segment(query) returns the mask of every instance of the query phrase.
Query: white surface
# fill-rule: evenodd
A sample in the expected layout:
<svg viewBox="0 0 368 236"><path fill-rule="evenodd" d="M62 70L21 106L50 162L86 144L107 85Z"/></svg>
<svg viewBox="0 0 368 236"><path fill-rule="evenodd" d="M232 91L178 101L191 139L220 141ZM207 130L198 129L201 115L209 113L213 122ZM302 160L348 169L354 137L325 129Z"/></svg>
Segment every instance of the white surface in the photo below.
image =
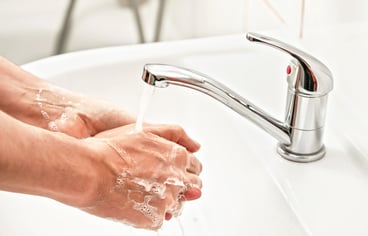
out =
<svg viewBox="0 0 368 236"><path fill-rule="evenodd" d="M52 55L55 47L57 38L69 0L50 1L46 0L1 0L0 5L0 55L8 58L17 64L21 64ZM67 52L91 48L135 44L139 42L138 33L134 16L130 8L119 5L117 0L79 0L76 4L72 20L72 25L69 40L66 46ZM161 40L174 40L220 34L244 32L245 28L246 9L244 5L245 0L235 0L228 3L224 6L223 2L211 0L212 2L192 0L180 1L166 1L164 19L162 26ZM157 10L159 0L150 0L139 7L146 39L148 43L153 40Z"/></svg>
<svg viewBox="0 0 368 236"><path fill-rule="evenodd" d="M171 40L227 34L239 34L247 31L254 31L276 29L281 29L291 35L298 36L301 18L301 0L233 0L224 2L223 0L174 0L166 2L165 16L162 28L162 40ZM0 55L5 56L16 63L21 64L52 55L55 46L57 34L60 29L68 0L51 1L47 0L0 0ZM79 0L76 6L73 18L73 27L67 48L68 52L82 49L138 43L138 36L132 12L127 7L120 7L117 0ZM320 28L352 22L368 21L368 0L355 0L351 1L341 0L305 0L305 18L304 23L306 30ZM144 30L148 41L153 40L154 22L156 14L158 0L150 0L140 8L142 16ZM268 8L266 2L270 4L275 12ZM276 15L282 17L282 21Z"/></svg>
<svg viewBox="0 0 368 236"><path fill-rule="evenodd" d="M339 235L368 235L366 220L368 216L368 154L364 139L368 129L364 121L368 115L364 102L368 98L365 92L366 84L364 57L368 52L364 42L368 37L362 31L359 37L333 42L304 43L330 67L335 77L335 88L331 94L328 106L326 136L327 156L318 162L303 164L286 161L275 153L276 141L269 135L215 100L197 92L172 86L165 89L157 89L146 118L152 122L178 123L185 127L189 134L202 143L202 148L198 155L204 166L202 177L204 185L202 199L186 204L181 219L187 235L209 235L213 236L234 235L306 235L310 236ZM78 92L109 100L133 112L137 111L143 83L139 80L144 63L168 63L188 67L208 74L226 84L259 106L282 119L286 93L285 70L288 60L287 56L272 49L246 42L243 35L169 43L101 49L63 55L25 65L24 68L59 85ZM156 233L141 231L95 217L47 199L2 192L0 196L0 233L6 235L155 235ZM179 231L167 229L171 235L180 235ZM176 228L175 221L168 223ZM349 54L354 51L354 58ZM328 37L334 38L331 32Z"/></svg>

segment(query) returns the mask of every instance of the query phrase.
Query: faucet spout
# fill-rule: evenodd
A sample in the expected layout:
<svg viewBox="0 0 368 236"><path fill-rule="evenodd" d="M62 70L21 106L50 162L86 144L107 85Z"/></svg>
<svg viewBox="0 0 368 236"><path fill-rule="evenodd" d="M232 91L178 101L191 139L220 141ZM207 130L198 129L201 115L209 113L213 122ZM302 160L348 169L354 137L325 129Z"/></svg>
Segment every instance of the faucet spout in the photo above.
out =
<svg viewBox="0 0 368 236"><path fill-rule="evenodd" d="M273 136L281 143L286 145L290 145L289 128L284 125L284 123L274 118L226 86L202 73L176 66L161 64L145 64L142 77L143 81L156 87L162 88L167 87L170 85L175 85L193 89L208 95L222 103L244 117L248 119Z"/></svg>
<svg viewBox="0 0 368 236"><path fill-rule="evenodd" d="M247 37L250 41L262 43L271 46L289 54L292 58L288 66L289 70L287 77L288 85L285 120L282 122L274 118L250 102L246 99L219 82L201 73L175 66L159 64L149 64L145 65L142 78L146 83L158 87L166 87L171 84L190 88L206 94L214 98L254 123L274 137L279 141L278 152L281 156L289 160L300 162L309 162L317 160L323 157L325 153L325 148L322 140L324 128L328 94L333 88L333 84L332 75L329 69L321 62L312 56L304 52L278 40L252 33L248 33Z"/></svg>

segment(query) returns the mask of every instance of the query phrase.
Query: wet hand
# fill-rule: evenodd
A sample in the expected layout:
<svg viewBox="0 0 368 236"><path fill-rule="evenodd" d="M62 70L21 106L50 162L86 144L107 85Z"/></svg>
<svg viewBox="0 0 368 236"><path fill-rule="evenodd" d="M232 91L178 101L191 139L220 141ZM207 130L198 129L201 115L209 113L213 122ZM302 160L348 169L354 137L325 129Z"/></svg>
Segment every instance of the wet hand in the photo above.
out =
<svg viewBox="0 0 368 236"><path fill-rule="evenodd" d="M135 122L135 118L123 110L119 109L108 103L97 100L80 95L50 84L49 82L23 70L18 66L5 59L0 56L0 85L1 89L0 98L0 109L9 115L21 121L41 128L64 133L77 138L83 138L92 136L100 132Z"/></svg>
<svg viewBox="0 0 368 236"><path fill-rule="evenodd" d="M161 227L164 219L168 220L173 216L178 216L181 211L183 202L201 197L201 181L198 176L201 172L203 166L193 154L201 147L186 134L181 127L169 125L146 125L141 133L134 131L134 125L128 125L119 128L100 133L93 138L86 139L97 149L98 153L103 154L102 161L108 168L102 168L101 174L97 181L100 181L99 197L81 209L99 216L118 220L136 227L156 230Z"/></svg>
<svg viewBox="0 0 368 236"><path fill-rule="evenodd" d="M64 133L77 138L84 138L93 136L100 132L135 122L135 118L133 116L109 103L72 93L66 90L56 87L50 87L47 89L39 89L35 97L34 101L37 105L39 110L38 113L39 123L38 125L49 130Z"/></svg>

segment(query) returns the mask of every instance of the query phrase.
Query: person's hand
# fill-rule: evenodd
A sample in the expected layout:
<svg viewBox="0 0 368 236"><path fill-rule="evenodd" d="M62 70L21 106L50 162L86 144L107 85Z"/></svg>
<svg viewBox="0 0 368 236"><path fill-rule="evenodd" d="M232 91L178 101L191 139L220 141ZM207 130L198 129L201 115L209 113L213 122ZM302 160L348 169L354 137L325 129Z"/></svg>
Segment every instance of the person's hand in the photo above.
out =
<svg viewBox="0 0 368 236"><path fill-rule="evenodd" d="M202 168L201 164L192 153L197 151L200 146L187 135L181 127L169 125L148 125L144 127L142 132L135 132L133 124L100 133L93 138L84 139L86 143L92 146L101 157L101 166L97 172L96 181L99 185L97 196L81 209L95 215L124 222L135 227L156 230L161 227L164 219L168 220L173 216L179 215L183 201L198 199L201 195L201 181L198 176Z"/></svg>
<svg viewBox="0 0 368 236"><path fill-rule="evenodd" d="M92 136L100 132L135 122L135 118L131 115L121 109L119 109L110 104L86 97L77 94L58 87L51 84L47 81L27 72L4 58L0 57L0 110L23 122L39 127L53 131L61 132L77 138L83 138Z"/></svg>
<svg viewBox="0 0 368 236"><path fill-rule="evenodd" d="M133 116L109 103L87 97L81 96L55 87L50 90L40 89L36 97L35 101L39 109L39 126L50 130L64 133L77 138L84 138L93 136L104 131L136 122Z"/></svg>
<svg viewBox="0 0 368 236"><path fill-rule="evenodd" d="M0 56L0 119L6 128L2 134L3 145L0 149L0 160L1 174L0 189L4 190L38 195L51 198L101 217L116 219L136 227L155 230L162 226L163 220L179 215L183 201L198 199L201 195L201 181L198 177L203 167L193 154L199 149L199 144L194 141L179 126L159 125L145 125L143 131L139 132L134 131L135 118L123 111L112 106L59 88L23 70ZM55 132L45 132L44 128Z"/></svg>

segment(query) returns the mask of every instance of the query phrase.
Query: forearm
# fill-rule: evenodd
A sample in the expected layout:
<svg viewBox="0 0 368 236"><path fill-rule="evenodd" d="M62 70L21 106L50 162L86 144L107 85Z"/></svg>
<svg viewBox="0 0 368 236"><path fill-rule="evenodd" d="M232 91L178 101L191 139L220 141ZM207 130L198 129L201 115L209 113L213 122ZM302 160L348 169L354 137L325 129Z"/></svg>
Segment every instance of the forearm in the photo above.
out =
<svg viewBox="0 0 368 236"><path fill-rule="evenodd" d="M23 70L19 67L3 58L0 57L0 110L23 122L49 130L63 132L75 137L87 137L92 136L99 132L135 122L135 118L128 113L110 104L92 99L61 88L51 84L47 81L39 78Z"/></svg>
<svg viewBox="0 0 368 236"><path fill-rule="evenodd" d="M74 109L81 103L82 98L83 97L53 85L47 81L42 79L23 70L19 67L4 58L0 58L0 109L15 118L29 124L47 129L52 130L52 122L61 117L67 108Z"/></svg>
<svg viewBox="0 0 368 236"><path fill-rule="evenodd" d="M44 196L72 205L78 205L88 197L94 189L93 184L90 180L94 174L92 170L92 158L79 158L93 155L84 147L83 142L60 133L54 133L25 124L11 117L0 111L0 122L2 125L2 129L0 133L0 189L2 190Z"/></svg>
<svg viewBox="0 0 368 236"><path fill-rule="evenodd" d="M61 133L44 130L21 122L0 111L0 123L2 127L0 134L0 190L38 195L54 199L61 202L81 209L97 216L119 220L137 227L157 230L161 225L164 219L170 219L171 215L179 215L183 200L193 200L200 197L201 182L198 176L202 169L200 163L191 152L198 151L199 145L190 138L179 127L161 126L155 126L145 127L144 131L132 133L132 125L100 133L97 137L81 140L73 138Z"/></svg>
<svg viewBox="0 0 368 236"><path fill-rule="evenodd" d="M44 81L22 70L21 68L10 62L4 58L0 57L0 109L10 115L14 117L27 123L32 124L38 123L40 115L38 106L34 101L39 88L48 88L48 84Z"/></svg>

